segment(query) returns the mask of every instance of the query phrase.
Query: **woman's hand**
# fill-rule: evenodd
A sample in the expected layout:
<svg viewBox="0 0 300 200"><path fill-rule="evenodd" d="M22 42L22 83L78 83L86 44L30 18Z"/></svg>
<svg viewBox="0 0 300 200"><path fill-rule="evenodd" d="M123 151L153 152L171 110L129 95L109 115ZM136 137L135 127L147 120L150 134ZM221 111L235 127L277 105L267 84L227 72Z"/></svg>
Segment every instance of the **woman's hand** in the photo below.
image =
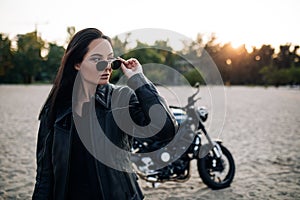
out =
<svg viewBox="0 0 300 200"><path fill-rule="evenodd" d="M122 63L121 67L123 72L126 76L128 79L132 77L134 75L139 73L143 73L143 70L141 65L137 59L133 58L127 59L129 60L125 60L122 58L118 57L118 58Z"/></svg>

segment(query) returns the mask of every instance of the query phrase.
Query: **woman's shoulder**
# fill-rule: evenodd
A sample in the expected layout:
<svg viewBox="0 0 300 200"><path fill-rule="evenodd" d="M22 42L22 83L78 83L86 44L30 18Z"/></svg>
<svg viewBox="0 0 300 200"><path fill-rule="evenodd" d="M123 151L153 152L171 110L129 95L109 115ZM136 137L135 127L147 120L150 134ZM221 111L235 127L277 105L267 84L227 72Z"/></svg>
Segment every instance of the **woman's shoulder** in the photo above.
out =
<svg viewBox="0 0 300 200"><path fill-rule="evenodd" d="M111 92L116 92L125 91L129 91L133 92L133 91L129 86L125 85L121 85L109 84L109 85Z"/></svg>
<svg viewBox="0 0 300 200"><path fill-rule="evenodd" d="M135 94L133 89L132 89L126 85L117 85L111 84L111 94L112 98L118 98L122 97L122 99L125 98L126 100L126 96L129 97L130 97Z"/></svg>
<svg viewBox="0 0 300 200"><path fill-rule="evenodd" d="M55 120L56 122L59 121L67 116L72 114L72 104L66 104L59 106L57 109L56 116L56 120Z"/></svg>

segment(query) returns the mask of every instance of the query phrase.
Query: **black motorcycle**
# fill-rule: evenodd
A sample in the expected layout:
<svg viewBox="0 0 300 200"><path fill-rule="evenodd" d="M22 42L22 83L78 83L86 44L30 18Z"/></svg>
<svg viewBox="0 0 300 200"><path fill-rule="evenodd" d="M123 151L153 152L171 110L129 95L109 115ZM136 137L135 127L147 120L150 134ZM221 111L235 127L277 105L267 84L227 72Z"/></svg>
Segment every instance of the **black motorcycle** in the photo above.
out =
<svg viewBox="0 0 300 200"><path fill-rule="evenodd" d="M190 164L191 160L196 159L198 172L203 182L212 189L220 189L229 187L234 178L235 170L234 160L231 154L227 148L223 146L222 141L218 140L212 140L206 130L203 123L207 120L208 114L206 107L195 108L195 103L201 98L195 98L199 91L199 85L197 85L197 90L192 96L188 97L188 104L184 107L170 106L180 127L171 145L167 144L160 144L135 138L133 144L132 152L133 151L132 159L135 170L139 177L147 182L151 182L153 187L155 187L155 183L160 183L168 181L173 181L182 182L187 181L190 177ZM206 142L204 144L204 137L206 138Z"/></svg>

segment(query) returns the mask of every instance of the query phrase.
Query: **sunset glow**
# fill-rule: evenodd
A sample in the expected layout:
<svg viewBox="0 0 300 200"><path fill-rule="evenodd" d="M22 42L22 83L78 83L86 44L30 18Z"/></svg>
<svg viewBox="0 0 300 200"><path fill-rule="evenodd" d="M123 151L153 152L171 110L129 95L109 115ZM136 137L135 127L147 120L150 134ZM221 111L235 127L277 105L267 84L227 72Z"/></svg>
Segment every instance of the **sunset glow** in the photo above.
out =
<svg viewBox="0 0 300 200"><path fill-rule="evenodd" d="M299 23L297 14L300 9L300 1L294 0L281 1L277 0L248 0L244 1L232 0L224 1L220 0L204 1L200 1L194 0L186 2L163 1L155 0L148 4L144 2L136 0L125 1L117 0L107 1L91 0L87 0L82 3L75 3L72 1L61 1L57 0L49 1L27 0L29 1L15 0L1 0L0 15L1 19L6 19L0 21L0 32L9 34L11 38L18 34L23 34L37 29L38 32L44 40L61 44L65 42L67 35L66 30L68 26L75 26L77 30L87 27L96 27L103 31L108 35L112 36L133 30L145 28L158 28L174 31L184 35L194 40L198 33L207 34L214 33L220 43L226 43L230 42L235 49L244 43L249 50L254 46L259 47L263 44L270 44L276 48L281 44L300 44L300 30L297 24Z"/></svg>

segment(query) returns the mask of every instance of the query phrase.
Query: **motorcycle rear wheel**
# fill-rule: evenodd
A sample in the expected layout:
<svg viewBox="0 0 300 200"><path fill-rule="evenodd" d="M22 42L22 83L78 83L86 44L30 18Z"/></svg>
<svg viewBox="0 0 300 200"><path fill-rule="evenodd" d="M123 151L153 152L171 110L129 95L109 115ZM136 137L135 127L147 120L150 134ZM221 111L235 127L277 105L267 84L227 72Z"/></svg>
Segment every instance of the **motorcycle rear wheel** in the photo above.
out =
<svg viewBox="0 0 300 200"><path fill-rule="evenodd" d="M213 153L212 150L208 152L208 154L202 158L198 159L197 163L198 171L199 174L202 180L209 188L214 189L222 189L230 186L230 185L233 180L235 172L235 167L234 160L231 154L227 148L220 144L220 147L222 151L222 155L221 158L217 158Z"/></svg>

